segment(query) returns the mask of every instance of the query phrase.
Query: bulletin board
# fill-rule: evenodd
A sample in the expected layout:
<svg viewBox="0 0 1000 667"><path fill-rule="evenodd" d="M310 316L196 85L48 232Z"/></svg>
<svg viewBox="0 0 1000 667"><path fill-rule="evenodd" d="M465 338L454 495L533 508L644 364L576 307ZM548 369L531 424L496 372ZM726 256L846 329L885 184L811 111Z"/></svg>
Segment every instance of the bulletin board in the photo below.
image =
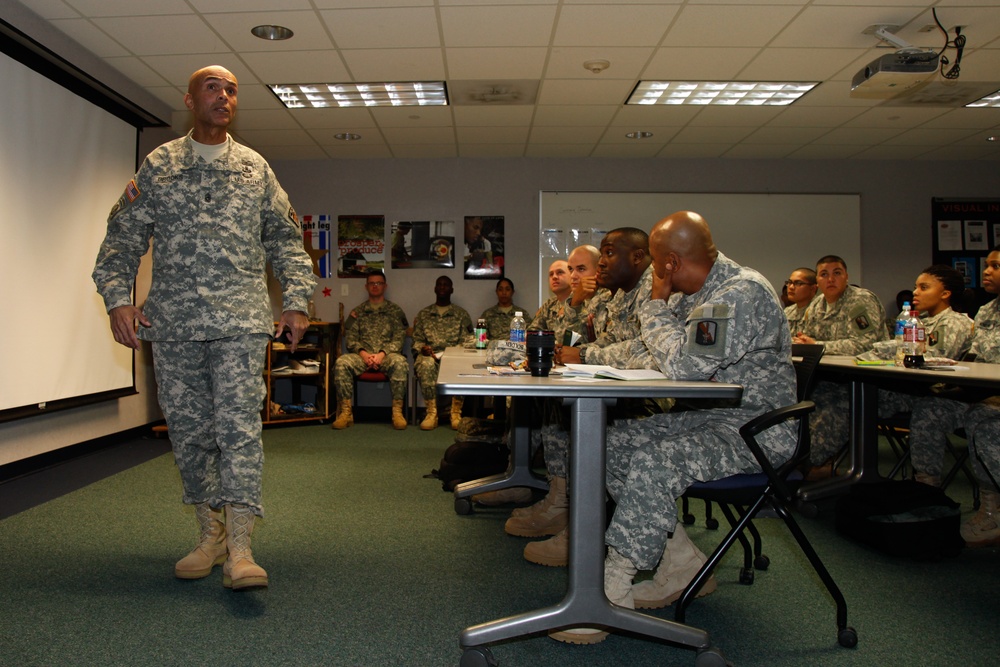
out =
<svg viewBox="0 0 1000 667"><path fill-rule="evenodd" d="M982 288L982 277L986 259L991 249L1000 245L1000 199L964 199L932 198L932 209L933 263L950 265L965 277L966 286L976 291L980 304L991 298Z"/></svg>
<svg viewBox="0 0 1000 667"><path fill-rule="evenodd" d="M605 232L618 227L631 226L648 232L656 222L679 210L691 210L700 213L709 224L717 248L730 258L763 274L778 292L792 270L802 266L814 267L820 257L830 254L841 256L847 264L851 282L861 284L860 194L773 194L626 192L581 192L541 191L540 196L540 302L547 298L547 268L553 259L564 259L572 248L587 243L598 246Z"/></svg>

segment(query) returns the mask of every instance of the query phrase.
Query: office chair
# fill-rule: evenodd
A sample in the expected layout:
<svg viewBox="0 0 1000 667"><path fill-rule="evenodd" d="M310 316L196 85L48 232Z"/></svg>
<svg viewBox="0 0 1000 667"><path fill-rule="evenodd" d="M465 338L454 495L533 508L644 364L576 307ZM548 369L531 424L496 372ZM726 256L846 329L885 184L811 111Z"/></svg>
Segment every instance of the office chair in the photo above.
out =
<svg viewBox="0 0 1000 667"><path fill-rule="evenodd" d="M687 587L676 604L675 619L684 623L686 609L727 551L738 539L744 546L744 567L740 576L741 583L749 584L753 581L749 546L743 533L752 526L752 520L764 506L770 507L784 522L835 602L839 644L850 648L857 644L857 631L847 624L847 606L843 595L791 513L792 508L805 510L795 493L801 479L800 468L809 461L809 434L808 415L816 406L811 401L805 400L792 405L770 411L750 421L740 429L740 435L762 469L762 473L733 475L719 480L693 485L688 493L693 496L718 503L732 528ZM796 449L788 460L775 466L756 440L756 436L768 429L792 419L799 419ZM797 369L801 383L798 388L800 393L807 393L822 353L821 349L804 351L802 367ZM739 509L739 519L734 512L733 507Z"/></svg>

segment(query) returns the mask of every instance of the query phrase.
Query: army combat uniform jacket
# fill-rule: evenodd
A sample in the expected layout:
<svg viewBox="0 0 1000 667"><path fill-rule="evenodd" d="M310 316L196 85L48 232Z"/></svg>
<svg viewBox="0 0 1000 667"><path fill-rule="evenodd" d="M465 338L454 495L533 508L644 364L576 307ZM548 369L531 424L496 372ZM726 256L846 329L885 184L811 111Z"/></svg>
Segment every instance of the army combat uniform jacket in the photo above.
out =
<svg viewBox="0 0 1000 667"><path fill-rule="evenodd" d="M223 157L208 164L194 152L188 136L161 145L149 155L110 213L107 232L92 276L108 310L132 303L131 291L138 266L152 239L153 265L151 289L143 310L152 326L139 328L139 338L154 341L214 340L235 335L274 332L273 316L268 295L265 264L269 263L282 286L283 310L305 311L315 285L311 261L303 249L300 224L286 194L265 160L256 152L230 139Z"/></svg>
<svg viewBox="0 0 1000 667"><path fill-rule="evenodd" d="M819 293L807 308L801 327L801 332L811 337L824 346L825 354L846 355L856 355L873 348L876 341L888 340L888 333L884 325L885 311L877 297L869 290L849 285L834 304L828 304L824 296Z"/></svg>

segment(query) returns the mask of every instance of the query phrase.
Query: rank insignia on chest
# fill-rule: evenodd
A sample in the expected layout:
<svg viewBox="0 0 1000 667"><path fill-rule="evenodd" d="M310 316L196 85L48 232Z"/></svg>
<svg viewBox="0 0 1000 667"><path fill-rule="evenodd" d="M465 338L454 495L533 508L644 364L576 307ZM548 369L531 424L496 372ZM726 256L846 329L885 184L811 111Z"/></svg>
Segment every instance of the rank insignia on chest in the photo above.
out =
<svg viewBox="0 0 1000 667"><path fill-rule="evenodd" d="M710 346L715 344L717 335L717 323L714 321L700 321L697 325L695 340L696 344L706 346Z"/></svg>

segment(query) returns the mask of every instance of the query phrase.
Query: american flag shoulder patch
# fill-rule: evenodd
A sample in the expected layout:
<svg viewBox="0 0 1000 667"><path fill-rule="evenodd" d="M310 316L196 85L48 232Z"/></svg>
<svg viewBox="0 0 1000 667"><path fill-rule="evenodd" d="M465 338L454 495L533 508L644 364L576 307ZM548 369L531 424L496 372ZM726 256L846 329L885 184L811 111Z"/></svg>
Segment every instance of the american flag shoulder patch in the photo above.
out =
<svg viewBox="0 0 1000 667"><path fill-rule="evenodd" d="M134 202L141 194L134 180L130 180L125 189L125 195L129 202L130 203Z"/></svg>

